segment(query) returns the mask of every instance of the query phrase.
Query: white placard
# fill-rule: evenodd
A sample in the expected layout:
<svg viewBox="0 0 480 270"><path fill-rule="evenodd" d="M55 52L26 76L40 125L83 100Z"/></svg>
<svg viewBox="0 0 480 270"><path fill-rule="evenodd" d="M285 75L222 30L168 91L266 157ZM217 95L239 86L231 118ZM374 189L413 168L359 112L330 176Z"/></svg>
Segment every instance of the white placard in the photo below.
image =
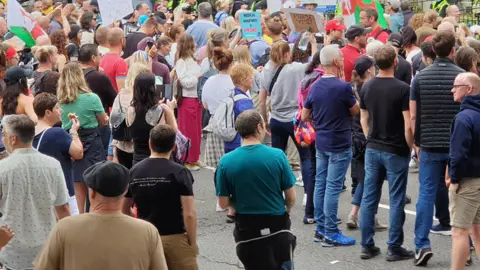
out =
<svg viewBox="0 0 480 270"><path fill-rule="evenodd" d="M267 0L267 6L270 14L279 11L282 7L282 1L280 0Z"/></svg>
<svg viewBox="0 0 480 270"><path fill-rule="evenodd" d="M323 23L322 18L318 13L310 10L302 9L284 9L283 11L287 18L287 22L292 30L298 33L305 31L309 28L312 33L321 33L325 32Z"/></svg>
<svg viewBox="0 0 480 270"><path fill-rule="evenodd" d="M120 19L133 12L132 1L130 0L98 0L99 8L102 20L102 24L106 26L111 24Z"/></svg>

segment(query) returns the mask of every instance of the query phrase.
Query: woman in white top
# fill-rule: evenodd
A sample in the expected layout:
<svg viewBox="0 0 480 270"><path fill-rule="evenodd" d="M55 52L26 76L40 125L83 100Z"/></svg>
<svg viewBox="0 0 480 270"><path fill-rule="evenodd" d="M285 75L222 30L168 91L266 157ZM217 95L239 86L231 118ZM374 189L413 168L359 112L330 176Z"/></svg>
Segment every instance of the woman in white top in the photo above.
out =
<svg viewBox="0 0 480 270"><path fill-rule="evenodd" d="M150 68L142 63L133 63L129 68L127 76L125 83L125 88L122 88L115 99L113 104L111 113L110 122L112 126L116 126L125 120L127 110L129 107L133 98L133 92L135 79L138 75L138 74L150 72ZM134 148L132 140L126 141L120 141L113 139L112 143L114 154L114 159L124 166L129 169L132 167Z"/></svg>
<svg viewBox="0 0 480 270"><path fill-rule="evenodd" d="M416 33L415 32L412 27L408 26L401 29L400 32L402 34L403 38L402 46L405 51L406 56L406 60L411 64L412 64L412 60L415 55L421 52L421 49L416 45L417 39Z"/></svg>
<svg viewBox="0 0 480 270"><path fill-rule="evenodd" d="M168 35L173 41L172 45L171 46L171 50L169 55L165 57L165 58L172 67L176 64L175 63L176 59L175 58L177 50L177 45L180 38L185 32L185 27L181 24L177 25L172 25L168 33Z"/></svg>
<svg viewBox="0 0 480 270"><path fill-rule="evenodd" d="M215 67L219 72L219 74L210 77L204 84L202 92L202 101L204 108L208 110L211 117L215 114L216 109L221 102L233 94L234 85L230 76L230 70L233 64L233 56L230 51L218 47L214 49L213 56L213 63ZM213 167L217 167L218 163L224 152L224 146L223 141L214 134L211 128L211 123L205 128L206 133L205 162L207 166Z"/></svg>
<svg viewBox="0 0 480 270"><path fill-rule="evenodd" d="M178 128L186 137L190 139L191 145L185 166L191 170L199 170L200 147L202 131L202 107L197 94L197 87L198 79L201 74L200 67L194 58L194 54L196 49L196 45L193 37L187 34L183 34L180 38L178 44L176 68L177 81L175 83L181 85L179 90L177 86L178 116Z"/></svg>

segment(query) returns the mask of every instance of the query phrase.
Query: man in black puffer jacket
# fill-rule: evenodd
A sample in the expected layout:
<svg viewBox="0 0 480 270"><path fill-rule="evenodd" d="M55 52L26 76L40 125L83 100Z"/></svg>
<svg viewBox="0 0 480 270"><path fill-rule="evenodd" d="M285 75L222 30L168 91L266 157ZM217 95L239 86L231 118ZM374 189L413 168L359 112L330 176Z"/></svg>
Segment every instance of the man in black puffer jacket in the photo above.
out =
<svg viewBox="0 0 480 270"><path fill-rule="evenodd" d="M450 220L448 210L448 192L444 182L447 163L449 158L450 138L450 125L455 116L459 111L459 105L452 100L451 90L454 86L455 77L464 71L455 65L451 59L454 53L455 39L453 32L445 31L437 34L433 39L433 48L436 54L436 58L433 64L422 70L416 77L412 86L410 108L412 116L412 124L415 135L415 145L420 148L420 168L419 177L420 185L419 196L416 208L417 213L415 227L415 241L416 249L415 266L425 266L433 254L431 250L430 242L428 237L430 232L446 235L451 234ZM437 201L436 208L437 216L442 216L443 223L432 227L435 201Z"/></svg>

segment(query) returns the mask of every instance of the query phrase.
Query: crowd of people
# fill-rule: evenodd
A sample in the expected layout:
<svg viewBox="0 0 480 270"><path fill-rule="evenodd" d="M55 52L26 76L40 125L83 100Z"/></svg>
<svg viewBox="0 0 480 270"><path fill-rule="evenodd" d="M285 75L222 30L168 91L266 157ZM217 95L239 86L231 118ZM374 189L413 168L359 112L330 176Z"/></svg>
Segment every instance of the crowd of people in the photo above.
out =
<svg viewBox="0 0 480 270"><path fill-rule="evenodd" d="M45 32L28 48L9 29L0 11L0 107L1 131L0 156L0 263L4 269L198 269L197 220L194 199L194 172L206 166L215 168L216 212L226 212L226 222L235 224L233 233L238 257L246 269L293 269L296 241L289 215L297 199L295 185L303 186L304 226L314 225L313 241L326 246L353 246L358 241L342 232L338 212L340 193L346 190L347 171L350 167L352 209L345 222L347 229L361 231L360 259L370 259L381 254L374 240L375 231L389 230L386 261L413 260L415 266L426 266L433 254L429 233L452 236L451 270L471 265L474 246L480 247L480 89L479 64L480 42L474 38L476 33L460 21L460 8L450 5L414 14L409 0L386 0L384 15L371 7L362 8L358 24L346 25L343 17L321 14L325 33L298 33L288 24L284 11L270 12L266 0L251 1L243 0L138 2L130 15L110 25L103 25L98 0L54 1L20 1L29 15ZM406 193L409 172L418 172L419 192L416 208L414 251L404 248L405 205L412 200ZM259 11L263 38L243 38L240 20L241 13ZM384 181L388 182L390 217L387 225L376 218ZM297 7L314 10L317 3L305 1ZM379 25L379 15L387 19L388 29ZM271 147L264 143L267 136L271 138Z"/></svg>

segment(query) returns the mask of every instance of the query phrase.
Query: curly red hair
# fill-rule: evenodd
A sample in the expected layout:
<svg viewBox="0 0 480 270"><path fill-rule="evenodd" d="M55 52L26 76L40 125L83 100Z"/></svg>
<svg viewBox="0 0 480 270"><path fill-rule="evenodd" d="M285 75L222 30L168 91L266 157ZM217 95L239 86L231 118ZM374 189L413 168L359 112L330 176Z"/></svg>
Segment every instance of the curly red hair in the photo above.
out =
<svg viewBox="0 0 480 270"><path fill-rule="evenodd" d="M68 39L63 30L57 30L52 33L51 33L49 37L51 41L52 45L56 47L58 51L58 54L62 54L66 56L67 54L66 47L68 43Z"/></svg>

